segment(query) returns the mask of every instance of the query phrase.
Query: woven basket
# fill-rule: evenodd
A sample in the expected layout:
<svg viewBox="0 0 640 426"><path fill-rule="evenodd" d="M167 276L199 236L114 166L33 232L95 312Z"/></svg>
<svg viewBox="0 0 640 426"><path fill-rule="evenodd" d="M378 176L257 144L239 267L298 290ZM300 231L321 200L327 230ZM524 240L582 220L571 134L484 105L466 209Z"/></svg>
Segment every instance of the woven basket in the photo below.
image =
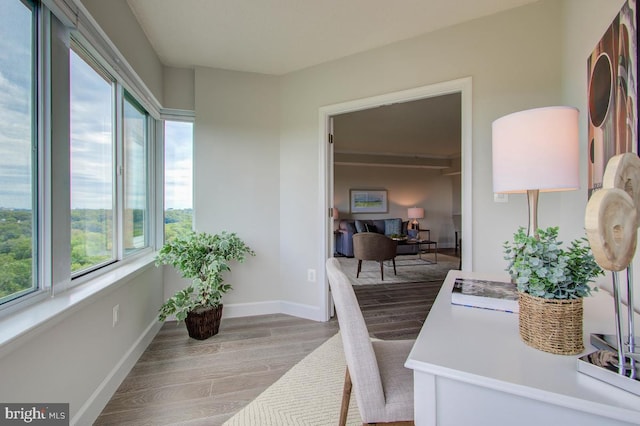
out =
<svg viewBox="0 0 640 426"><path fill-rule="evenodd" d="M519 324L520 336L525 343L537 349L554 354L570 355L577 354L583 351L583 302L581 298L568 300L546 299L519 292Z"/></svg>
<svg viewBox="0 0 640 426"><path fill-rule="evenodd" d="M204 340L218 333L221 320L223 305L221 304L215 307L200 311L192 311L188 313L185 322L189 336L198 340Z"/></svg>

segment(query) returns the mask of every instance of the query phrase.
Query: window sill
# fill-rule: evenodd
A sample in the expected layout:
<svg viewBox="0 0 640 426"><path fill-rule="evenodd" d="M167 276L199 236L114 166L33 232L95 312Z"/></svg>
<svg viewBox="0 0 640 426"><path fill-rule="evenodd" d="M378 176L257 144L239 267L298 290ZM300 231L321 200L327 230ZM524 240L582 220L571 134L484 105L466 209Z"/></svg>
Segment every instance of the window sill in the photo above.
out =
<svg viewBox="0 0 640 426"><path fill-rule="evenodd" d="M155 253L149 253L110 271L91 279L84 283L57 295L50 297L0 318L0 357L19 345L21 340L31 338L46 329L51 327L64 318L99 298L105 290L114 290L125 283L138 274L150 267L154 266Z"/></svg>

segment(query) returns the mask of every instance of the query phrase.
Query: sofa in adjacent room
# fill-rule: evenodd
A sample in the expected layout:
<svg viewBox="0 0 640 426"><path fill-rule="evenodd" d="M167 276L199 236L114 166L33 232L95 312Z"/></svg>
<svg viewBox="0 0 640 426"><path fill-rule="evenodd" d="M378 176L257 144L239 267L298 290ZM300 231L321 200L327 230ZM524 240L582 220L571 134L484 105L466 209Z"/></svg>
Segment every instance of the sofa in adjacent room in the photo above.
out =
<svg viewBox="0 0 640 426"><path fill-rule="evenodd" d="M348 257L354 257L353 246L353 235L359 232L376 232L387 236L396 235L408 235L408 221L404 221L400 218L382 219L356 220L352 219L342 220L339 223L339 227L336 233L336 253ZM398 244L397 249L397 254L417 254L418 250L418 245L410 245Z"/></svg>

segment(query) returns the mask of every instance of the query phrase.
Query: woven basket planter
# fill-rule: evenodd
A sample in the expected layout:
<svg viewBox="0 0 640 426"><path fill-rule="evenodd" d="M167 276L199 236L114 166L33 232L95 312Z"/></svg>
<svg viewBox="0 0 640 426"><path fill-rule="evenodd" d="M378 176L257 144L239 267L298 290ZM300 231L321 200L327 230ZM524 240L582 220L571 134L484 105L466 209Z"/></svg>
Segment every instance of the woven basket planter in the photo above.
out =
<svg viewBox="0 0 640 426"><path fill-rule="evenodd" d="M546 299L519 292L519 329L522 340L527 344L537 349L554 354L571 355L577 354L583 351L583 302L581 298L568 300Z"/></svg>
<svg viewBox="0 0 640 426"><path fill-rule="evenodd" d="M185 322L189 336L198 340L204 340L218 333L221 320L223 305L221 304L215 307L200 311L201 310L193 311L188 313Z"/></svg>

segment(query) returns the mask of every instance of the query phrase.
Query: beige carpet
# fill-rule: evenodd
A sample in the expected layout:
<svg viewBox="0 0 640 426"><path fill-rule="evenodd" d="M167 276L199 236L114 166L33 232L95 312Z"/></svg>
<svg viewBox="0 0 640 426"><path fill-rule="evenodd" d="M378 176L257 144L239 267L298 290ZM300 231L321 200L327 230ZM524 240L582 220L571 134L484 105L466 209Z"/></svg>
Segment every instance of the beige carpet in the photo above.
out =
<svg viewBox="0 0 640 426"><path fill-rule="evenodd" d="M341 336L337 333L292 368L253 401L226 422L223 426L283 426L287 425L314 426L337 425L339 416L346 364L344 358ZM352 395L347 422L348 425L361 425L360 418L354 395Z"/></svg>
<svg viewBox="0 0 640 426"><path fill-rule="evenodd" d="M396 267L397 275L394 275L392 262L388 261L384 261L384 282L380 278L380 270L379 263L374 261L363 261L362 270L358 278L356 278L357 266L357 259L353 258L339 257L338 259L345 273L349 278L353 285L380 284L417 282L436 281L444 281L449 270L459 268L459 258L452 256L442 254L438 254L438 263L434 264L434 254L422 254L422 260L416 256L406 255L396 257Z"/></svg>

